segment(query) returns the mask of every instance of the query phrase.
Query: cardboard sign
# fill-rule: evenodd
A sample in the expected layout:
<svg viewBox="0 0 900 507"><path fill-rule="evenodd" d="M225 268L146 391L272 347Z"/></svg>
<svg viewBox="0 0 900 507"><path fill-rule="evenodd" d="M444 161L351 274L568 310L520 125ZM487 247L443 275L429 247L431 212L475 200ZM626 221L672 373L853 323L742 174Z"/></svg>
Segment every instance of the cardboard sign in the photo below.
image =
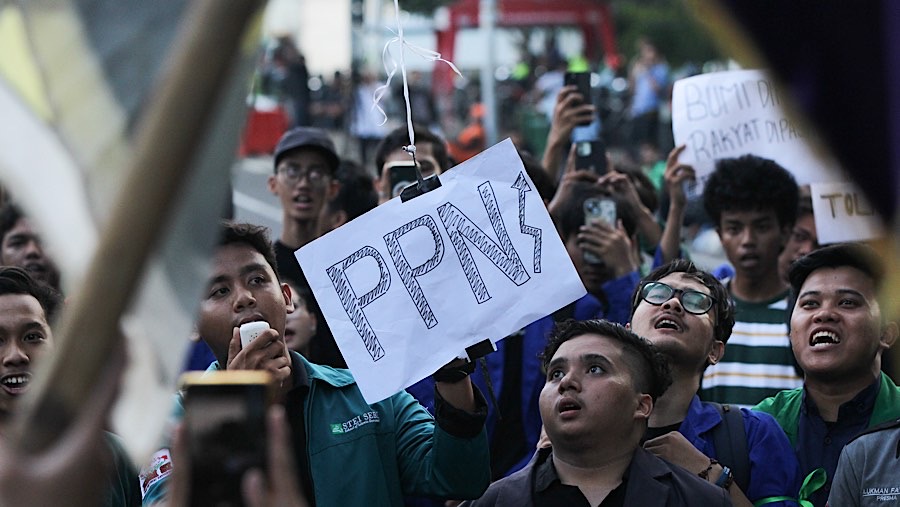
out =
<svg viewBox="0 0 900 507"><path fill-rule="evenodd" d="M716 159L738 157L747 153L774 160L793 174L799 185L815 182L845 180L833 162L823 160L812 151L808 143L810 134L784 113L782 96L775 83L760 70L739 70L698 75L676 81L673 88L672 109L673 136L676 145L686 144L686 148L680 157L680 162L694 166L700 186L714 169Z"/></svg>
<svg viewBox="0 0 900 507"><path fill-rule="evenodd" d="M425 378L475 344L488 339L495 342L583 296L586 292L544 206L511 141L506 140L440 176L443 186L402 203L398 197L296 251L296 255L339 346L367 402L375 403Z"/></svg>
<svg viewBox="0 0 900 507"><path fill-rule="evenodd" d="M823 245L837 242L870 240L884 235L884 230L879 216L865 198L864 193L852 183L839 183L810 184L813 208L818 238L818 242Z"/></svg>

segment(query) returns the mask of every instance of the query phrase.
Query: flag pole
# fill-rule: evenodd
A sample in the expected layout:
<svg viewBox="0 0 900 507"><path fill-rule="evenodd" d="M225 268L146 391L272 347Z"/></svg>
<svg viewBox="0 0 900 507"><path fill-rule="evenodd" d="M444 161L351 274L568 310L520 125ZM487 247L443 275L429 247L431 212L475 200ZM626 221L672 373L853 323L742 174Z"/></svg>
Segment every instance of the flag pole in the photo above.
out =
<svg viewBox="0 0 900 507"><path fill-rule="evenodd" d="M56 334L59 345L36 376L31 397L26 397L14 420L13 439L25 451L38 451L49 447L72 420L98 380L107 360L121 344L120 319L128 307L149 258L168 221L180 191L188 179L193 159L201 147L220 94L228 81L227 76L237 61L242 37L262 4L263 0L198 0L189 3L188 14L173 45L173 51L148 108L141 119L134 143L135 149L124 185L118 195L83 283L70 298Z"/></svg>

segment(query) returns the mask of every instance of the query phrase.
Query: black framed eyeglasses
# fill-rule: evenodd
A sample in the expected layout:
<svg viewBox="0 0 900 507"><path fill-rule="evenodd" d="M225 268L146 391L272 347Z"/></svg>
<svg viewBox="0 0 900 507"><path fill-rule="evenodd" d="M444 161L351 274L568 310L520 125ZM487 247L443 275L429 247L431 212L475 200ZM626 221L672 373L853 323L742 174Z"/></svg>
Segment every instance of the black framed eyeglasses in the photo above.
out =
<svg viewBox="0 0 900 507"><path fill-rule="evenodd" d="M677 297L685 311L692 314L701 315L710 310L716 300L713 296L699 291L678 289L672 287L662 282L647 282L641 287L640 297L645 301L655 306L659 306L667 302L673 297Z"/></svg>
<svg viewBox="0 0 900 507"><path fill-rule="evenodd" d="M296 165L290 164L285 164L278 167L277 171L288 183L295 183L305 178L310 182L308 183L315 185L324 181L326 177L326 169L317 167L306 168L302 168Z"/></svg>

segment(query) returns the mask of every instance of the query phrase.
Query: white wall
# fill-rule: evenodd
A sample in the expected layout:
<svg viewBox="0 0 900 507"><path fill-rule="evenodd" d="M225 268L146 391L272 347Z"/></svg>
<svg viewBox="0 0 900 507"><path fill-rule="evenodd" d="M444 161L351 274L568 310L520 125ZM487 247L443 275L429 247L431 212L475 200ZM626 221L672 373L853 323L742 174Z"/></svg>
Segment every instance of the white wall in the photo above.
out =
<svg viewBox="0 0 900 507"><path fill-rule="evenodd" d="M328 77L336 70L349 69L351 58L351 35L350 0L270 0L264 16L264 33L269 36L292 35L295 39L299 49L305 56L308 70L312 74L323 74Z"/></svg>

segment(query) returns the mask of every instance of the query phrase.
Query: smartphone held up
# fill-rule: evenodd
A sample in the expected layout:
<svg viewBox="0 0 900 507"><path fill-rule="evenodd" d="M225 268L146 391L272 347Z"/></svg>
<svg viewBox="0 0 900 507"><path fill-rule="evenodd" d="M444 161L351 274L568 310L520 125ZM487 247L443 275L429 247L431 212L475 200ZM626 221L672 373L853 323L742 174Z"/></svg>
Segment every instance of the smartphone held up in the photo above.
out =
<svg viewBox="0 0 900 507"><path fill-rule="evenodd" d="M265 473L267 463L266 412L273 400L274 391L270 375L264 371L229 371L190 372L183 375L181 381L184 394L184 422L190 466L190 505L202 507L236 507L245 505L241 493L241 486L244 474L255 467Z"/></svg>
<svg viewBox="0 0 900 507"><path fill-rule="evenodd" d="M578 170L589 170L601 176L608 172L608 166L605 145L602 141L596 140L594 141L580 141L575 143L575 168Z"/></svg>
<svg viewBox="0 0 900 507"><path fill-rule="evenodd" d="M615 228L617 219L616 208L616 204L613 199L606 197L593 197L585 200L583 207L585 220L585 224L590 224L597 221L601 221ZM593 264L602 264L603 260L590 252L584 250L583 255L584 261Z"/></svg>
<svg viewBox="0 0 900 507"><path fill-rule="evenodd" d="M591 104L593 101L593 97L591 91L591 72L566 72L564 79L564 84L567 86L575 86L582 98L580 103ZM577 124L580 126L585 126L590 124L592 122L588 121Z"/></svg>

